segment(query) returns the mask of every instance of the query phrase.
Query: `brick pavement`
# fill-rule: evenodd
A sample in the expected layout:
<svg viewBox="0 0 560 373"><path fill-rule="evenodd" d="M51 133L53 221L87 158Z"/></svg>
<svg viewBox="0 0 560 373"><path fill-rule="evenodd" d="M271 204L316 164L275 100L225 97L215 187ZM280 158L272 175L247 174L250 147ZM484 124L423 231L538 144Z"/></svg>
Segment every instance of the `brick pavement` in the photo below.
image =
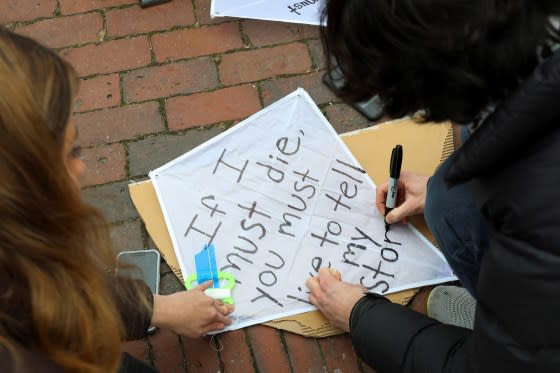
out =
<svg viewBox="0 0 560 373"><path fill-rule="evenodd" d="M320 81L325 65L317 27L226 18L209 19L210 0L178 0L142 10L135 0L3 0L0 5L0 23L19 33L33 37L52 48L73 64L81 79L81 87L73 109L88 170L84 178L84 198L104 212L111 225L111 236L118 251L154 246L128 196L127 181L145 179L149 171L198 145L299 87L306 89L339 133L372 125L355 111L335 98ZM255 326L219 336L224 349L216 352L209 339L191 340L162 331L147 339L126 344L126 349L164 372L341 372L373 372L356 359L347 335L317 340L302 337L263 326ZM181 285L163 262L161 292L165 294L181 290Z"/></svg>

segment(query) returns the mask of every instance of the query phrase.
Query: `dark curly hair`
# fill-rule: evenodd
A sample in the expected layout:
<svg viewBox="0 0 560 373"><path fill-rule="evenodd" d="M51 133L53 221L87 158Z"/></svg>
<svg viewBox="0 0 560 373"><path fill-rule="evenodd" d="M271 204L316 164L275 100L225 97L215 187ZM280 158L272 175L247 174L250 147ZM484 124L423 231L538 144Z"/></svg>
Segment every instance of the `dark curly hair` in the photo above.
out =
<svg viewBox="0 0 560 373"><path fill-rule="evenodd" d="M323 15L323 22L328 24L320 30L330 68L334 63L340 67L347 82L337 91L338 95L349 102L358 102L378 93L384 104L386 114L395 118L423 110L425 120L438 121L452 120L457 123L471 122L488 103L499 101L515 88L538 64L538 55L550 54L550 45L559 42L559 33L552 25L550 15L558 14L558 1L549 0L327 0Z"/></svg>

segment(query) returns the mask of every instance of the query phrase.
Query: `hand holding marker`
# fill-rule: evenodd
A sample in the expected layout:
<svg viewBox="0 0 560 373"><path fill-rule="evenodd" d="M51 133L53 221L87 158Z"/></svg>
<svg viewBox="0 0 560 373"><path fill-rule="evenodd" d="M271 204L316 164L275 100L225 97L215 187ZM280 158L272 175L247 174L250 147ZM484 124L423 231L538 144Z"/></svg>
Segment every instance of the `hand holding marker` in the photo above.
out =
<svg viewBox="0 0 560 373"><path fill-rule="evenodd" d="M402 164L403 154L403 150L401 145L396 145L393 149L391 154L390 165L389 170L390 176L385 206L386 206L385 213L385 217L396 205L398 185L398 181L400 174ZM385 221L385 229L387 233L391 226Z"/></svg>

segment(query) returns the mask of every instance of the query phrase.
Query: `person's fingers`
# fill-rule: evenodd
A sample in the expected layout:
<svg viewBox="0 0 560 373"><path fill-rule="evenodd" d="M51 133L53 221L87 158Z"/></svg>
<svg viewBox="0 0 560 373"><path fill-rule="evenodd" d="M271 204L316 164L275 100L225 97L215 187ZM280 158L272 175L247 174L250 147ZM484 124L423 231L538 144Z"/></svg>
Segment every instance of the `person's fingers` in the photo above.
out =
<svg viewBox="0 0 560 373"><path fill-rule="evenodd" d="M379 190L383 191L384 194L388 194L389 184L387 181L377 186L377 190Z"/></svg>
<svg viewBox="0 0 560 373"><path fill-rule="evenodd" d="M318 293L321 291L317 276L309 278L306 282L306 285L309 289L312 294Z"/></svg>
<svg viewBox="0 0 560 373"><path fill-rule="evenodd" d="M319 307L317 299L312 293L310 293L308 298L311 303L317 307Z"/></svg>
<svg viewBox="0 0 560 373"><path fill-rule="evenodd" d="M400 211L397 209L399 208L392 210L390 213L385 216L385 222L388 224L393 224L400 221L402 219Z"/></svg>
<svg viewBox="0 0 560 373"><path fill-rule="evenodd" d="M235 306L232 304L226 304L227 310L226 315L228 315L234 311L235 310Z"/></svg>
<svg viewBox="0 0 560 373"><path fill-rule="evenodd" d="M405 170L401 170L400 176L400 180L405 180L417 178L420 176L424 176L422 175L412 171Z"/></svg>
<svg viewBox="0 0 560 373"><path fill-rule="evenodd" d="M403 185L399 185L399 188L397 192L397 197L396 206L400 206L401 205L406 201L406 195L407 195L406 191L406 187Z"/></svg>
<svg viewBox="0 0 560 373"><path fill-rule="evenodd" d="M222 315L226 315L230 314L233 310L233 306L225 304L221 303L223 304L217 305L216 304L216 308Z"/></svg>
<svg viewBox="0 0 560 373"><path fill-rule="evenodd" d="M393 224L399 222L400 222L405 218L411 215L413 211L413 207L409 201L405 201L402 205L399 206L394 209L385 217L385 221L389 224Z"/></svg>
<svg viewBox="0 0 560 373"><path fill-rule="evenodd" d="M203 291L207 289L212 286L213 282L212 280L209 280L199 285L192 289L194 290L198 290Z"/></svg>
<svg viewBox="0 0 560 373"><path fill-rule="evenodd" d="M339 270L333 268L329 268L330 271L334 278L335 277L339 282L342 279L340 271L337 271Z"/></svg>
<svg viewBox="0 0 560 373"><path fill-rule="evenodd" d="M224 315L227 310L227 309L221 300L214 300L214 307L220 314Z"/></svg>
<svg viewBox="0 0 560 373"><path fill-rule="evenodd" d="M220 315L218 322L221 324L227 325L231 325L231 317L225 316L221 314ZM223 327L222 328L223 330Z"/></svg>
<svg viewBox="0 0 560 373"><path fill-rule="evenodd" d="M319 278L327 276L333 278L337 280L341 280L341 272L334 268L323 267L319 269L318 276ZM321 280L318 281L321 282Z"/></svg>
<svg viewBox="0 0 560 373"><path fill-rule="evenodd" d="M319 273L319 277L324 276L334 277L336 275L334 274L338 272L336 269L325 267L321 267L319 270L318 275Z"/></svg>
<svg viewBox="0 0 560 373"><path fill-rule="evenodd" d="M201 336L203 336L211 332L220 330L224 329L226 325L222 323L214 323L207 326L202 330L204 330Z"/></svg>
<svg viewBox="0 0 560 373"><path fill-rule="evenodd" d="M223 329L225 326L226 325L221 325L218 323L214 323L212 324L206 325L202 327L201 327L199 335L199 337L204 337L208 335L210 333L219 330Z"/></svg>
<svg viewBox="0 0 560 373"><path fill-rule="evenodd" d="M329 288L330 284L334 281L337 281L337 279L334 275L330 268L322 268L319 270L318 281L319 285L321 289L324 289Z"/></svg>
<svg viewBox="0 0 560 373"><path fill-rule="evenodd" d="M226 324L231 323L231 318L225 316L219 312L218 313L217 311L212 320L212 322L217 323L215 322Z"/></svg>

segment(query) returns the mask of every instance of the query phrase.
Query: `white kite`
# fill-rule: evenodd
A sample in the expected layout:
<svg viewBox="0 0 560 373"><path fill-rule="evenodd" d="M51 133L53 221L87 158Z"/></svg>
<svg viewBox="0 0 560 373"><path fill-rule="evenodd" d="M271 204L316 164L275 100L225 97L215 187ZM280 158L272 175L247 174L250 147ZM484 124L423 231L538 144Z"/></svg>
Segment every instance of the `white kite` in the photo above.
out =
<svg viewBox="0 0 560 373"><path fill-rule="evenodd" d="M346 146L304 90L299 89L289 95L193 150L150 173L184 278L212 278L219 270L236 283L231 294L235 303L234 324L228 329L234 329L312 310L305 284L307 277L316 275L320 267L332 267L340 270L345 281L361 284L372 292L386 294L414 287L454 280L451 269L439 251L410 225L394 225L386 236L384 220L375 207L375 187ZM215 252L215 261L210 259L211 250L205 251L208 246ZM199 266L200 262L206 262L205 267Z"/></svg>
<svg viewBox="0 0 560 373"><path fill-rule="evenodd" d="M316 25L320 25L320 18L324 3L324 0L287 1L282 0L212 0L211 7L211 17L234 17L265 20L286 22Z"/></svg>

